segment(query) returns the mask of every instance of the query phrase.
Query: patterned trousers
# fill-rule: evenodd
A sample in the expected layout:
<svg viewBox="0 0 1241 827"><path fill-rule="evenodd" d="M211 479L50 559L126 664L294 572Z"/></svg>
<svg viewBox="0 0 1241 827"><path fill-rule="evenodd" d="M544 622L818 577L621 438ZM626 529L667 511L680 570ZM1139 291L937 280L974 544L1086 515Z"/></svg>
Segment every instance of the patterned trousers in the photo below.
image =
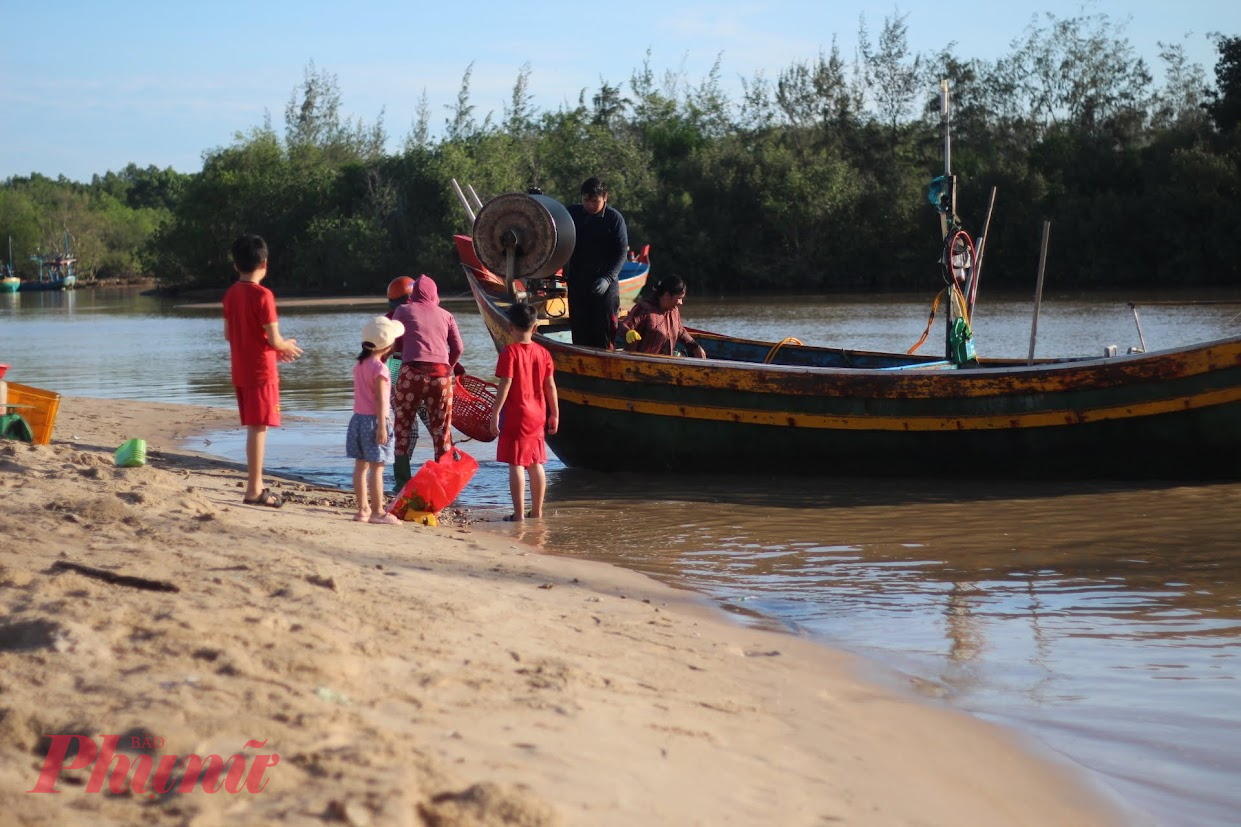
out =
<svg viewBox="0 0 1241 827"><path fill-rule="evenodd" d="M448 365L408 362L402 362L393 399L395 413L395 451L397 455L408 456L412 450L410 433L416 427L415 416L422 407L425 411L425 422L431 439L436 460L452 448L450 431L453 394L452 376Z"/></svg>

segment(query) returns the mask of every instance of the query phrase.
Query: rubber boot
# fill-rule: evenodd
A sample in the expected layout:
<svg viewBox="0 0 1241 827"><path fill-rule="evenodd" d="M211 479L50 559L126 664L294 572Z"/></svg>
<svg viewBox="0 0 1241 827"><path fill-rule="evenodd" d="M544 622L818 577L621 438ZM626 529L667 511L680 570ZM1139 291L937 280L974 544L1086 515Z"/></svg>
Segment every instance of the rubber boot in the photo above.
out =
<svg viewBox="0 0 1241 827"><path fill-rule="evenodd" d="M399 494L412 475L411 472L410 457L407 455L395 455L393 466L394 484L394 495Z"/></svg>

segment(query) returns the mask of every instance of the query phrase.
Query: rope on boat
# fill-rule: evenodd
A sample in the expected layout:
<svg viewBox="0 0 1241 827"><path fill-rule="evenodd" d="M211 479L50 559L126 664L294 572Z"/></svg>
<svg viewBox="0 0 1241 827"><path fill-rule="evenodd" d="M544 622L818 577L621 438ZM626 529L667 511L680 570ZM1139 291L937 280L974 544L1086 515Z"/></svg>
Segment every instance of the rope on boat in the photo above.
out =
<svg viewBox="0 0 1241 827"><path fill-rule="evenodd" d="M917 342L907 351L907 355L912 355L924 344L928 337L934 323L939 305L945 296L951 291L951 300L959 316L964 319L967 327L971 327L966 301L961 289L954 284L950 284L938 293L932 303L926 327Z"/></svg>
<svg viewBox="0 0 1241 827"><path fill-rule="evenodd" d="M947 237L943 256L944 282L964 287L972 286L976 259L975 247L972 239L964 230L958 228Z"/></svg>
<svg viewBox="0 0 1241 827"><path fill-rule="evenodd" d="M787 344L791 344L800 346L804 343L793 337L786 337L772 347L764 359L764 364L769 364L773 362L777 354L782 347Z"/></svg>
<svg viewBox="0 0 1241 827"><path fill-rule="evenodd" d="M928 337L934 322L939 304L949 289L946 286L934 299L929 314L927 324L918 341L907 351L907 355L912 355L924 344Z"/></svg>

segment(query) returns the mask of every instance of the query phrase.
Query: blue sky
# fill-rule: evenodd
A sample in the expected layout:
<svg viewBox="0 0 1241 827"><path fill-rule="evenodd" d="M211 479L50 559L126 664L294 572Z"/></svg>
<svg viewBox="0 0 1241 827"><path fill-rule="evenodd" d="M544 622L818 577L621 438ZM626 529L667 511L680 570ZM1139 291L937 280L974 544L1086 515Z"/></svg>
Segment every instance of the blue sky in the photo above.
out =
<svg viewBox="0 0 1241 827"><path fill-rule="evenodd" d="M886 17L905 14L911 50L930 53L955 40L959 57L993 58L1005 54L1035 16L1101 13L1121 24L1138 53L1157 66L1157 41L1180 42L1212 80L1216 53L1206 35L1212 31L1241 36L1241 4L1233 0L1099 0L1086 4L1059 0L896 4L829 0L682 0L678 3L637 0L607 5L558 0L439 2L269 0L196 3L62 0L53 4L0 0L0 179L34 172L80 180L133 163L199 171L203 151L232 143L234 134L262 124L266 111L279 131L285 106L310 61L337 78L345 114L373 123L381 112L394 149L410 130L423 90L429 97L432 129L439 130L457 96L466 67L472 62L471 101L480 120L489 110L499 119L523 64L530 64L530 91L541 110L574 104L584 87L589 98L602 81L624 86L649 51L656 74L682 70L691 84L701 82L718 56L727 92L760 72L770 79L795 61L813 59L836 39L847 58L853 55L861 15L875 38Z"/></svg>

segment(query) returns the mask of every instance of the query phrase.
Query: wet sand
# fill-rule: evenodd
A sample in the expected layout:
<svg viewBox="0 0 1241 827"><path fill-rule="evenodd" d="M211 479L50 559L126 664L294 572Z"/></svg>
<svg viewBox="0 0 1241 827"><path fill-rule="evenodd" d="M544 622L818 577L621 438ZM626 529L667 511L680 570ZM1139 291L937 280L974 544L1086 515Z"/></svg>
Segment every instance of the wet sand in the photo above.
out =
<svg viewBox="0 0 1241 827"><path fill-rule="evenodd" d="M180 449L183 437L234 422L232 410L66 397L52 446L0 443L0 669L0 804L9 819L28 824L273 824L325 820L359 824L612 824L1099 825L1124 823L1102 793L1004 730L914 696L867 664L795 637L739 627L691 594L613 566L541 555L509 539L460 525L382 527L352 523L350 498L290 481L269 483L292 499L280 511L241 504L243 468ZM231 755L253 739L279 758L260 793L106 794L86 792L90 767L60 772L57 795L32 793L52 734L135 734L159 736L163 754ZM147 467L114 468L111 451L136 432L148 439Z"/></svg>

